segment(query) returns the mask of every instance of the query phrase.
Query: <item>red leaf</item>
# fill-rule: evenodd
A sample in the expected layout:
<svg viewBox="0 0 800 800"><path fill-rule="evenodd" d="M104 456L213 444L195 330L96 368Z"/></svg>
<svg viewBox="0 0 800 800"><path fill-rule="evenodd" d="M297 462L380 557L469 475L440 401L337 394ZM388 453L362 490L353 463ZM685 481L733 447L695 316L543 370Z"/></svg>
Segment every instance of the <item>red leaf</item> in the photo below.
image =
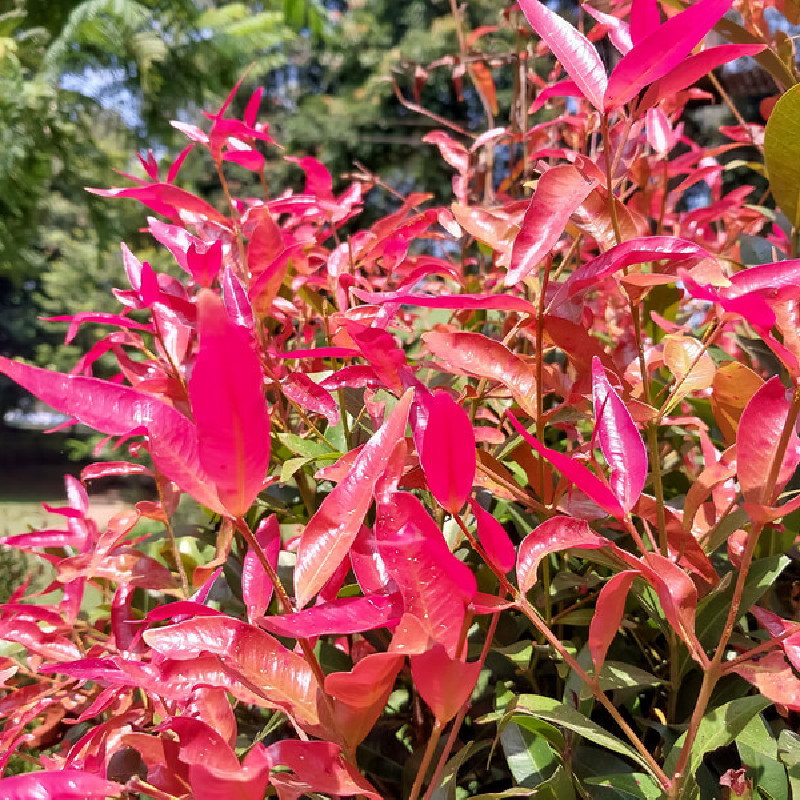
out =
<svg viewBox="0 0 800 800"><path fill-rule="evenodd" d="M285 395L299 405L325 416L330 424L335 426L339 420L339 411L335 401L329 391L301 372L295 372L286 377L280 385Z"/></svg>
<svg viewBox="0 0 800 800"><path fill-rule="evenodd" d="M698 597L695 585L686 573L672 561L658 554L646 552L640 560L626 559L632 564L639 563L641 571L654 588L657 594L668 623L684 642L696 659L701 648L695 636L695 617Z"/></svg>
<svg viewBox="0 0 800 800"><path fill-rule="evenodd" d="M191 662L205 654L220 656L230 672L246 681L245 685L252 691L260 692L266 700L295 717L302 724L316 726L319 722L317 707L317 685L311 669L302 657L288 650L269 634L245 623L225 616L195 618L166 627L148 630L142 635L149 646L166 658L188 663L186 669L191 669ZM218 685L209 680L205 685Z"/></svg>
<svg viewBox="0 0 800 800"><path fill-rule="evenodd" d="M766 486L781 435L787 419L791 403L791 391L784 387L779 377L775 376L757 390L748 403L741 415L737 432L737 471L742 492L746 501L768 506L772 505L774 498L765 496ZM800 460L800 440L793 430L789 442L774 490L779 491L792 476Z"/></svg>
<svg viewBox="0 0 800 800"><path fill-rule="evenodd" d="M343 796L359 795L374 800L381 800L380 796L356 770L342 759L339 747L331 742L321 741L302 741L285 739L270 746L267 750L272 763L288 767L309 787L307 791Z"/></svg>
<svg viewBox="0 0 800 800"><path fill-rule="evenodd" d="M757 660L744 662L732 670L755 686L759 692L773 702L794 711L800 711L800 681L781 651L768 653Z"/></svg>
<svg viewBox="0 0 800 800"><path fill-rule="evenodd" d="M235 516L243 515L250 507L263 485L269 463L270 445L270 426L263 386L263 375L258 357L251 346L248 333L230 321L220 298L209 290L202 290L197 298L198 313L199 350L189 381L188 390L197 429L199 457L208 475L216 484L220 498L228 513Z"/></svg>
<svg viewBox="0 0 800 800"><path fill-rule="evenodd" d="M350 549L372 500L372 494L376 483L381 476L397 441L403 438L413 393L409 390L403 396L387 419L361 451L346 478L339 483L325 499L306 527L301 537L294 575L295 594L298 608L304 607L330 577Z"/></svg>
<svg viewBox="0 0 800 800"><path fill-rule="evenodd" d="M732 0L700 0L655 29L637 43L618 63L610 76L604 96L602 110L608 111L618 108L636 95L642 88L667 74L684 60L730 7Z"/></svg>
<svg viewBox="0 0 800 800"><path fill-rule="evenodd" d="M441 644L437 644L425 653L410 656L410 667L415 686L440 723L447 723L470 697L478 679L482 664L481 660L471 663L451 658Z"/></svg>
<svg viewBox="0 0 800 800"><path fill-rule="evenodd" d="M595 676L601 672L609 646L617 633L622 619L627 595L633 581L640 573L633 570L629 570L615 574L603 587L596 602L595 612L590 623L588 639L588 645L595 668Z"/></svg>
<svg viewBox="0 0 800 800"><path fill-rule="evenodd" d="M263 615L269 606L274 588L254 550L249 548L244 559L241 582L243 599L248 611L248 620L253 624L258 617ZM278 557L281 547L281 536L277 518L274 514L261 521L255 533L255 539L264 552L273 569L277 568Z"/></svg>
<svg viewBox="0 0 800 800"><path fill-rule="evenodd" d="M470 69L471 76L476 87L485 100L492 114L497 116L498 110L496 91L495 86L491 71L484 63L478 62L472 62Z"/></svg>
<svg viewBox="0 0 800 800"><path fill-rule="evenodd" d="M537 0L520 0L519 5L532 27L547 44L560 63L580 89L584 95L598 111L603 109L603 99L608 81L600 56L588 39L565 20Z"/></svg>
<svg viewBox="0 0 800 800"><path fill-rule="evenodd" d="M395 303L433 308L515 311L531 315L535 315L535 309L532 304L523 298L511 295L499 294L490 295L465 293L454 295L445 294L437 295L429 295L414 293L392 292L371 292L353 288L352 294L369 304Z"/></svg>
<svg viewBox="0 0 800 800"><path fill-rule="evenodd" d="M510 266L504 282L506 286L513 286L527 276L548 253L560 238L570 216L586 198L596 185L595 181L587 181L578 169L571 165L560 165L547 170L539 180L519 232L513 243Z"/></svg>
<svg viewBox="0 0 800 800"><path fill-rule="evenodd" d="M497 381L508 387L517 402L527 411L534 412L535 384L535 372L532 366L511 351L503 344L478 333L462 331L451 332L439 331L430 331L423 334L423 339L429 350L442 359L446 367L479 377Z"/></svg>
<svg viewBox="0 0 800 800"><path fill-rule="evenodd" d="M442 534L422 505L414 496L406 493L395 493L390 501L380 507L376 530L380 553L388 570L402 593L406 612L416 618L430 637L444 646L454 656L467 603L476 595L476 580L470 569L450 552Z"/></svg>
<svg viewBox="0 0 800 800"><path fill-rule="evenodd" d="M556 516L537 526L523 541L520 547L517 566L517 574L520 591L525 594L535 585L537 578L537 568L542 559L551 553L569 549L597 549L613 546L609 540L593 532L586 521L563 516Z"/></svg>
<svg viewBox="0 0 800 800"><path fill-rule="evenodd" d="M199 459L196 429L187 418L175 409L152 395L94 378L62 374L30 366L0 357L0 371L54 408L103 433L114 435L127 435L144 425L149 437L149 450L155 466L168 478L203 504L217 512L223 509L215 490Z"/></svg>
<svg viewBox="0 0 800 800"><path fill-rule="evenodd" d="M419 454L421 463L429 488L438 502L453 515L457 514L466 501L472 489L476 469L475 440L471 422L464 410L446 392L442 391L426 398L427 423L422 438L422 448Z"/></svg>
<svg viewBox="0 0 800 800"><path fill-rule="evenodd" d="M475 499L470 499L470 506L476 518L478 537L491 563L505 574L515 566L517 554L513 544L504 528L490 513L483 509Z"/></svg>
<svg viewBox="0 0 800 800"><path fill-rule="evenodd" d="M547 448L536 440L518 421L511 411L505 412L516 429L538 454L547 460L595 503L616 518L620 519L625 516L625 512L617 499L608 486L583 465L558 451Z"/></svg>
<svg viewBox="0 0 800 800"><path fill-rule="evenodd" d="M593 398L598 436L603 454L611 470L610 482L611 488L624 511L629 512L640 496L647 476L648 464L646 448L628 410L609 382L599 358L594 357L592 361Z"/></svg>
<svg viewBox="0 0 800 800"><path fill-rule="evenodd" d="M269 265L273 263L284 249L285 245L282 231L266 207L261 207L250 212L249 221L255 220L255 226L250 236L247 249L247 264L253 279L257 278Z"/></svg>
<svg viewBox="0 0 800 800"><path fill-rule="evenodd" d="M574 81L570 80L563 80L555 83L542 89L529 109L528 113L533 114L541 108L547 100L553 97L578 97L583 98L584 96L580 89Z"/></svg>
<svg viewBox="0 0 800 800"><path fill-rule="evenodd" d="M63 769L56 771L29 773L10 777L0 780L0 800L102 800L107 797L120 797L123 787L118 784L108 781L90 773L75 769Z"/></svg>
<svg viewBox="0 0 800 800"><path fill-rule="evenodd" d="M439 148L442 158L451 166L461 173L467 173L469 166L469 154L464 146L455 140L447 133L443 131L438 130L427 133L423 138L422 142L433 144Z"/></svg>

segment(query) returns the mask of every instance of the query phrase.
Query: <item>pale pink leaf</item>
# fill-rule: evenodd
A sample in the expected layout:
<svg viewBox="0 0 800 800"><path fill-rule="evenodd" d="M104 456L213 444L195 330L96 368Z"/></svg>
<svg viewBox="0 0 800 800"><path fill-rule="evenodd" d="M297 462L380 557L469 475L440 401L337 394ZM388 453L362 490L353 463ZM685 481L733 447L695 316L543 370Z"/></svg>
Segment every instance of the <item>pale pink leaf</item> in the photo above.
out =
<svg viewBox="0 0 800 800"><path fill-rule="evenodd" d="M520 7L532 27L547 45L587 99L599 110L603 110L603 99L608 81L603 64L597 51L588 39L565 20L546 6L537 0L520 0Z"/></svg>

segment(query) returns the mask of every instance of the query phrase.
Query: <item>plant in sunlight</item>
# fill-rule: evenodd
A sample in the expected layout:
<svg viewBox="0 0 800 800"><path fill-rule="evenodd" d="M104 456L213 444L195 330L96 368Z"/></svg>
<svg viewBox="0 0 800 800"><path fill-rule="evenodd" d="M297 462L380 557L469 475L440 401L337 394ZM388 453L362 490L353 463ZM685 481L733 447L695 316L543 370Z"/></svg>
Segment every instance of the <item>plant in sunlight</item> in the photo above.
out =
<svg viewBox="0 0 800 800"><path fill-rule="evenodd" d="M0 371L74 421L104 433L118 454L66 479L67 502L52 527L4 537L1 543L45 562L54 577L43 593L21 584L0 608L3 767L13 753L32 770L0 779L0 799L137 797L170 800L321 796L378 798L503 797L601 798L796 797L800 783L800 622L784 574L799 530L794 475L800 460L800 258L800 99L793 56L765 22L768 3L713 1L584 5L581 30L536 0L519 0L500 27L467 32L455 6L461 52L448 63L459 91L466 76L487 113L488 131L474 135L440 118L425 142L454 169L452 204L436 206L426 193L399 198L394 212L367 226L360 219L366 193L388 187L363 171L337 195L328 170L313 157L285 157L305 174L305 190L269 195L265 160L279 158L254 92L239 120L230 111L238 85L204 128L176 122L190 143L163 176L152 156L126 188L92 189L102 197L137 200L149 209L148 231L174 258L183 280L156 271L122 244L129 287L115 290L119 313L83 313L69 318L68 340L84 322L111 329L66 375L0 358ZM768 121L722 127L727 143L704 149L685 134L683 112L714 97L694 85L713 69L741 56L756 57L782 90L762 107ZM89 488L111 476L141 476L155 492L102 527L94 522ZM202 157L212 164L229 205L222 211L176 184L184 159ZM498 127L497 63L517 67L508 125ZM510 31L517 47L505 61L476 48ZM250 171L261 196L235 196L230 171ZM745 164L773 195L724 180ZM108 380L92 376L99 357L115 358L119 374ZM703 183L708 204L687 209L686 192ZM607 37L618 54L602 60L596 44ZM729 43L703 47L712 29Z"/></svg>

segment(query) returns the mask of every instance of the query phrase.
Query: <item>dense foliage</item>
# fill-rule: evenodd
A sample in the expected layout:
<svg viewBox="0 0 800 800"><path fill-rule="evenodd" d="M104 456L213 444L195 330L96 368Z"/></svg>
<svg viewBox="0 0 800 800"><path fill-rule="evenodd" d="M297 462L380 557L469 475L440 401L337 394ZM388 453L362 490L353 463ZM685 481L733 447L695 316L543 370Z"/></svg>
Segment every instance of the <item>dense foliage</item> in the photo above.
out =
<svg viewBox="0 0 800 800"><path fill-rule="evenodd" d="M452 205L434 205L425 193L398 197L390 214L361 223L367 192L389 190L366 173L339 192L320 160L281 154L260 116L260 88L234 113L237 87L204 128L178 123L189 144L166 171L149 158L125 187L91 190L109 203L135 199L149 208L148 233L175 261L181 281L121 246L128 287L113 289L119 310L72 315L67 340L87 323L113 329L65 374L0 357L0 371L51 406L106 435L117 455L66 479L67 503L53 527L4 538L3 544L41 559L53 577L42 593L22 585L0 609L0 632L11 648L0 660L3 764L16 752L36 770L0 779L0 798L260 798L277 796L641 798L798 797L800 761L797 600L788 573L800 502L788 488L800 460L800 258L800 101L790 40L767 23L767 8L725 0L702 0L685 8L644 0L602 11L584 5L580 30L536 0L522 0L494 26L472 29L454 5L458 55L447 65L457 83L469 82L485 111L486 131L475 135L439 116L425 140L454 172ZM743 55L757 58L783 91L761 105L767 125L730 125L720 148L702 148L683 132L686 107L714 99L693 85L713 69ZM89 489L119 476L148 481L149 495L102 528L93 521ZM180 187L181 171L202 164L219 180L225 209ZM305 172L305 190L270 194L266 163L283 158ZM774 204L723 178L744 168L769 177ZM512 88L510 122L499 126L495 76ZM119 372L109 378L92 375L100 357L112 358ZM687 192L705 186L709 203L688 208ZM531 125L530 114L547 104L554 118ZM546 81L530 67L553 53ZM245 174L256 190L240 196L232 187ZM702 48L712 28L730 43ZM499 59L499 41L518 48Z"/></svg>

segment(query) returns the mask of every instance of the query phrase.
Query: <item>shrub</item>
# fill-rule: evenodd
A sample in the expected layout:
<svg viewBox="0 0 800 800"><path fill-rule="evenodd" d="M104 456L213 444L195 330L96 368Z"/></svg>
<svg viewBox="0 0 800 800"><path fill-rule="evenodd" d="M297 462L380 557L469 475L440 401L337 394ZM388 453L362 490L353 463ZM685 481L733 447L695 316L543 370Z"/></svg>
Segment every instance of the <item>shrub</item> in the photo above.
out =
<svg viewBox="0 0 800 800"><path fill-rule="evenodd" d="M739 56L756 56L787 86L795 75L751 3L741 24L722 18L731 0L703 0L682 10L635 0L629 17L586 9L597 21L587 37L536 0L520 0L521 10L541 40L536 44L517 10L507 16L521 41L510 125L476 135L435 130L425 138L455 170L452 206L432 206L427 195L405 197L392 215L358 228L369 175L336 194L326 168L311 156L295 160L306 176L305 192L268 196L263 155L276 156L267 126L256 121L262 92L254 92L240 120L228 113L235 89L205 130L181 123L191 143L163 177L152 158L132 186L95 193L138 200L153 212L148 229L178 262L183 281L158 272L121 246L130 288L116 291L120 314L77 314L69 329L95 322L113 328L66 376L3 358L0 370L57 410L111 438L132 460L102 461L67 480L62 526L4 538L3 543L51 563L57 578L39 597L18 588L0 610L0 631L13 648L0 662L5 689L2 752L39 755L42 770L0 780L2 798L243 798L319 796L413 797L509 796L675 798L751 792L786 798L797 784L800 747L790 713L800 709L798 638L790 592L773 591L797 532L797 500L786 489L800 460L798 193L798 92L790 87L773 108L769 123L723 127L728 144L704 149L682 133L686 104L710 98L692 85L710 70ZM157 493L99 529L86 486L106 476L148 476ZM175 184L181 164L192 148L207 154L230 203L225 213ZM726 188L724 174L743 165L720 157L744 146L764 154L779 215L745 185ZM552 103L561 115L528 127L526 56L552 52L559 60L533 105ZM489 58L470 56L465 42L460 58L491 118L498 104ZM231 163L260 176L264 197L233 197L226 176ZM591 41L607 35L622 55L609 75ZM92 377L92 363L104 353L116 357L120 374L110 381ZM692 52L715 25L734 43ZM684 193L703 183L708 205L686 211ZM499 180L491 165L502 152L509 167Z"/></svg>

